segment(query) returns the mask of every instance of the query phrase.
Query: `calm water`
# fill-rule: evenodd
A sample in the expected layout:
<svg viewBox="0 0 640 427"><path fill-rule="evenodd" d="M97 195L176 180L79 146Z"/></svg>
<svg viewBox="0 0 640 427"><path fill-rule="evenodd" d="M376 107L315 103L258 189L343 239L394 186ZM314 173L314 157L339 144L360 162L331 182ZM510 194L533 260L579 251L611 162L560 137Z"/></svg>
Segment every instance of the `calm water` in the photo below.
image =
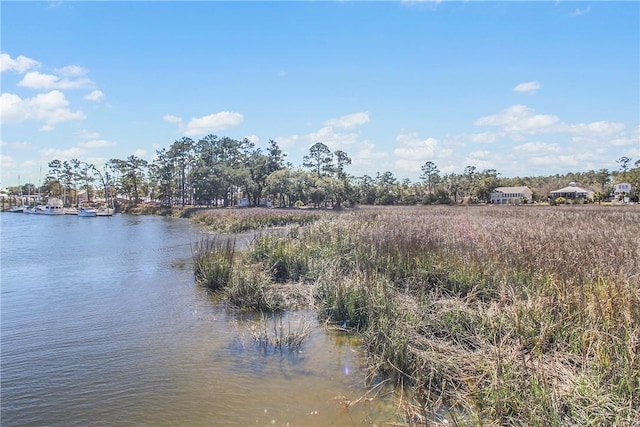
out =
<svg viewBox="0 0 640 427"><path fill-rule="evenodd" d="M188 221L156 217L137 217L118 215L108 218L81 218L74 216L41 216L1 213L1 422L3 426L26 425L292 425L368 425L393 420L395 406L389 397L347 409L339 403L344 399L355 400L364 395L363 375L358 347L343 336L329 333L318 327L312 312L291 313L283 322L294 327L303 319L313 322L314 330L299 353L260 351L248 329L261 319L234 315L193 283L190 245L199 239L199 232Z"/></svg>

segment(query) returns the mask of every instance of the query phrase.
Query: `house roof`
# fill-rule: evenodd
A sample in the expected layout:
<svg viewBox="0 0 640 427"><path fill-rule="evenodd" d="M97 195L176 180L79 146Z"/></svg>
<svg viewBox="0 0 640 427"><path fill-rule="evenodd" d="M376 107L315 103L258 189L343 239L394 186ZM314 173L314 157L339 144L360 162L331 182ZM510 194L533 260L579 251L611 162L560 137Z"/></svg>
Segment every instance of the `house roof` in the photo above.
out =
<svg viewBox="0 0 640 427"><path fill-rule="evenodd" d="M591 190L587 190L580 187L578 187L574 185L572 185L556 190L550 192L551 194L558 193L584 193L586 194L591 193Z"/></svg>
<svg viewBox="0 0 640 427"><path fill-rule="evenodd" d="M526 190L524 189L529 190L527 186L517 186L513 187L498 187L493 190L494 192L509 193L520 193Z"/></svg>

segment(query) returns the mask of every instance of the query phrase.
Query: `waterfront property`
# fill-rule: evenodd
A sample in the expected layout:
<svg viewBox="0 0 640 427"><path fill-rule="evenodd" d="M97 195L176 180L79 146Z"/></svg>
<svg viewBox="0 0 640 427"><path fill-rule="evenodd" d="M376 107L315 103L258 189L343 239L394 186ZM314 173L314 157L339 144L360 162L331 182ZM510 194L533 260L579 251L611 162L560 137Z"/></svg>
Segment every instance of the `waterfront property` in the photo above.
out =
<svg viewBox="0 0 640 427"><path fill-rule="evenodd" d="M511 204L530 203L532 202L533 194L531 190L526 186L517 186L513 187L496 187L491 193L491 204Z"/></svg>
<svg viewBox="0 0 640 427"><path fill-rule="evenodd" d="M627 182L623 182L615 185L614 196L615 201L625 202L629 202L629 197L633 195L633 189L631 184Z"/></svg>
<svg viewBox="0 0 640 427"><path fill-rule="evenodd" d="M580 187L574 182L571 182L568 186L554 191L549 192L552 199L560 198L577 200L581 200L588 199L592 200L594 192Z"/></svg>

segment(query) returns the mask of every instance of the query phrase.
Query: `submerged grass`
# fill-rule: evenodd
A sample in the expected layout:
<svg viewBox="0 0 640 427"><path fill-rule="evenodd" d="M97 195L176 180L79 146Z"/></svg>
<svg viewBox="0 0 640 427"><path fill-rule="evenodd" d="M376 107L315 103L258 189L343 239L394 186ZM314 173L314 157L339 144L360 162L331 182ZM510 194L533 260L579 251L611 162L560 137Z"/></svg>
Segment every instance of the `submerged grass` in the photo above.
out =
<svg viewBox="0 0 640 427"><path fill-rule="evenodd" d="M440 207L362 208L340 215L323 216L305 227L292 229L288 234L258 237L244 259L253 263L249 277L235 266L238 275L246 278L247 295L265 295L265 290L277 291L276 286L304 289L312 288L319 317L329 323L360 333L367 351L371 380L392 379L403 385L411 398L409 423L423 422L447 411L455 424L548 425L632 425L640 423L640 278L640 210L636 207L573 206L569 208L545 207ZM247 303L247 307L287 307L286 298L282 304ZM259 296L248 301L267 299Z"/></svg>
<svg viewBox="0 0 640 427"><path fill-rule="evenodd" d="M272 315L268 316L262 313L262 321L251 328L251 333L254 340L262 351L294 351L299 349L302 345L304 341L311 333L311 323L303 318L296 322L292 322L290 319L285 323L282 315Z"/></svg>

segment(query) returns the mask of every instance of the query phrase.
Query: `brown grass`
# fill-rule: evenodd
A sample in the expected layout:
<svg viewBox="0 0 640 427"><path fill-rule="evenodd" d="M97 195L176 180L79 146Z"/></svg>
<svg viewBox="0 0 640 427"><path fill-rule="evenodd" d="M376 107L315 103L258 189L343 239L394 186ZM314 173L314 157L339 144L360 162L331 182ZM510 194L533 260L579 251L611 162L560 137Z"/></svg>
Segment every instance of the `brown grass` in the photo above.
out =
<svg viewBox="0 0 640 427"><path fill-rule="evenodd" d="M496 207L368 207L337 215L325 215L303 228L295 228L287 235L262 236L247 255L273 282L296 283L298 287L313 287L319 316L347 330L359 331L367 351L372 383L394 378L406 392L409 424L438 419L445 410L451 423L461 424L530 425L640 425L640 227L640 206Z"/></svg>

